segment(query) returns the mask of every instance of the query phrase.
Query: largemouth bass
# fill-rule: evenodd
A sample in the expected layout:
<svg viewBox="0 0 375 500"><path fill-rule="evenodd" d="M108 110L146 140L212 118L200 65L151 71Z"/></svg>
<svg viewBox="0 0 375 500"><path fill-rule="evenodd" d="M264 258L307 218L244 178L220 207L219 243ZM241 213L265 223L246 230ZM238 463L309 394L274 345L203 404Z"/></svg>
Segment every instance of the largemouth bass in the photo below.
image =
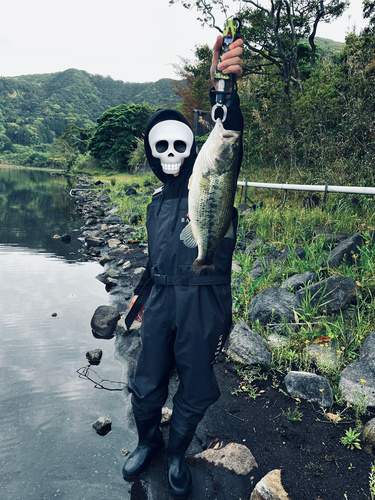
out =
<svg viewBox="0 0 375 500"><path fill-rule="evenodd" d="M214 269L214 256L221 240L225 237L235 237L231 220L236 187L237 167L241 132L224 129L222 122L219 118L214 128L198 155L193 168L193 172L189 182L188 208L190 221L180 234L180 238L186 246L192 248L198 246L198 256L191 266L190 274L198 276L203 269L208 268Z"/></svg>

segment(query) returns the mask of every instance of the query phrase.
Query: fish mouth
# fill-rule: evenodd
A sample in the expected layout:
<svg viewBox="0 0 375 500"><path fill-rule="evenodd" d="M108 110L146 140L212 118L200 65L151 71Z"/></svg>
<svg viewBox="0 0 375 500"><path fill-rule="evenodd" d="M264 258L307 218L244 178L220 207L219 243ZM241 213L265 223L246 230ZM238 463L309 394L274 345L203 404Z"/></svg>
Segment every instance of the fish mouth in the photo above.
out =
<svg viewBox="0 0 375 500"><path fill-rule="evenodd" d="M173 164L161 163L162 169L164 173L171 174L175 174L179 172L181 166L181 162L179 163Z"/></svg>

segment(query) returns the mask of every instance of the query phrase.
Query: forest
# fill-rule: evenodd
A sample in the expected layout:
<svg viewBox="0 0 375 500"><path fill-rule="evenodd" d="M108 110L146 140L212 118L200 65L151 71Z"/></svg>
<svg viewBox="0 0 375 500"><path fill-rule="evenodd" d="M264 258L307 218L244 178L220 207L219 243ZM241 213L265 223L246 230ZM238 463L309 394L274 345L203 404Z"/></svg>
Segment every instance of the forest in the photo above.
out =
<svg viewBox="0 0 375 500"><path fill-rule="evenodd" d="M269 179L271 174L275 182L324 183L354 185L374 185L375 133L375 0L363 0L362 13L369 25L359 33L348 33L344 44L315 37L319 22L330 22L344 14L349 0L286 0L258 2L233 0L241 24L241 37L244 41L244 74L237 86L245 121L243 174L250 172L253 180ZM157 108L170 106L182 111L193 126L193 109L209 111L208 91L211 85L209 70L212 52L208 46L196 46L194 62L182 59L175 69L179 79L146 84L126 83L72 69L57 74L21 76L14 78L0 78L0 162L78 170L92 167L113 171L130 171L145 162L142 143L142 131L149 116ZM196 9L200 21L215 27L215 13L227 10L222 0L200 0L183 5Z"/></svg>

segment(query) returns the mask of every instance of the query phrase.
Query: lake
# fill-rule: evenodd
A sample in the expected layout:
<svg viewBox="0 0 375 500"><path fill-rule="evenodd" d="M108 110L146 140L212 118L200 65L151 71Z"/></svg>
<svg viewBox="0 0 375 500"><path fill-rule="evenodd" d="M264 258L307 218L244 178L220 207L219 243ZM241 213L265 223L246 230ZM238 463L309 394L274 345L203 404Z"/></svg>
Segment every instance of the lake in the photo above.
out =
<svg viewBox="0 0 375 500"><path fill-rule="evenodd" d="M126 366L117 352L115 340L97 340L91 335L90 320L98 305L109 305L109 297L102 283L94 278L104 270L97 262L85 262L79 250L83 245L78 239L83 223L76 214L74 199L69 196L70 185L68 179L42 171L1 167L0 172L0 361L1 375L0 396L1 400L0 425L1 498L8 500L39 500L59 498L73 500L129 499L135 497L130 486L122 480L121 469L125 459L121 453L122 448L136 446L136 435L125 417L129 409L129 398L126 391L113 392L95 389L93 383L78 376L77 370L87 365L86 351L98 348L103 350L102 363L94 369L104 378L122 382L127 376ZM112 419L112 431L105 436L98 436L91 424L104 414ZM73 240L67 245L53 235L71 234Z"/></svg>

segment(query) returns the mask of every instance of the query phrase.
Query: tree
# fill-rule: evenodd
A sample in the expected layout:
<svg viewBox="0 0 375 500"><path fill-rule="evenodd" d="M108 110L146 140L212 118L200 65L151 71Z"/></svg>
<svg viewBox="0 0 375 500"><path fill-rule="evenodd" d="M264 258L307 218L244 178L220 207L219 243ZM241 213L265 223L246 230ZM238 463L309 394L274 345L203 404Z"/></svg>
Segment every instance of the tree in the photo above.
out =
<svg viewBox="0 0 375 500"><path fill-rule="evenodd" d="M175 92L182 100L179 108L189 122L190 126L194 129L194 109L205 110L210 109L210 104L208 94L212 84L210 73L210 69L212 57L212 49L206 45L195 48L195 55L197 59L197 63L193 64L186 59L181 58L182 66L174 66L175 71L184 81L174 81Z"/></svg>
<svg viewBox="0 0 375 500"><path fill-rule="evenodd" d="M48 158L49 163L57 167L62 167L69 171L72 168L79 154L83 154L87 151L89 142L94 132L94 128L83 129L78 127L72 123L69 123L65 128L62 135L56 140L54 142L49 159Z"/></svg>
<svg viewBox="0 0 375 500"><path fill-rule="evenodd" d="M254 0L233 0L236 17L242 21L241 35L246 49L251 56L245 68L245 73L265 74L270 66L275 67L278 73L283 79L285 93L289 95L291 81L300 89L300 77L298 63L298 43L304 39L308 39L311 47L311 67L315 66L316 48L314 41L319 22L330 22L341 15L349 4L349 0L265 0L261 2ZM184 6L190 9L194 6L200 14L199 20L204 24L215 25L215 12L221 12L227 16L227 6L223 0L197 0L191 3L181 0ZM180 0L170 0L171 5Z"/></svg>
<svg viewBox="0 0 375 500"><path fill-rule="evenodd" d="M142 136L147 120L154 111L149 105L137 105L133 104L129 105L122 104L109 109L98 118L96 131L89 145L89 151L93 156L101 161L104 166L111 168L127 169L127 163L130 154L135 147L135 139Z"/></svg>

